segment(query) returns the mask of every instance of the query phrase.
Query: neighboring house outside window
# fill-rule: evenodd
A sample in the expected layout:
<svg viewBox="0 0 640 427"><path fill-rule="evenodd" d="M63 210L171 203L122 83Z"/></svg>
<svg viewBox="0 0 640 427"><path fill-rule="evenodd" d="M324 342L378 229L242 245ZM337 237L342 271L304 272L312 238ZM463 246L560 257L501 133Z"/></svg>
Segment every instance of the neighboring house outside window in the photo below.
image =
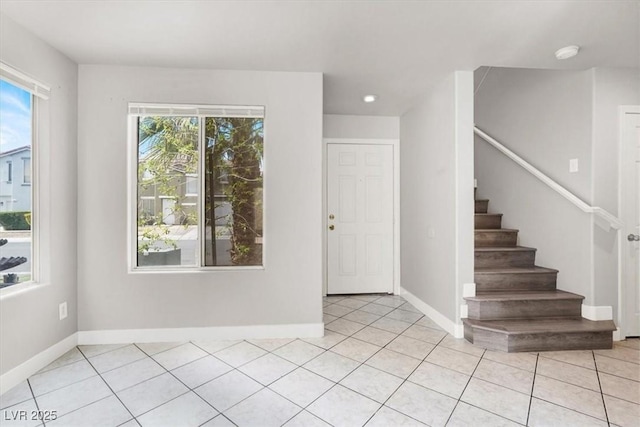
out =
<svg viewBox="0 0 640 427"><path fill-rule="evenodd" d="M0 153L0 167L4 168L0 175L6 178L0 181L0 212L20 211L24 212L31 211L31 188L22 184L31 184L31 146L24 146L18 148ZM16 180L15 177L22 175L25 181Z"/></svg>

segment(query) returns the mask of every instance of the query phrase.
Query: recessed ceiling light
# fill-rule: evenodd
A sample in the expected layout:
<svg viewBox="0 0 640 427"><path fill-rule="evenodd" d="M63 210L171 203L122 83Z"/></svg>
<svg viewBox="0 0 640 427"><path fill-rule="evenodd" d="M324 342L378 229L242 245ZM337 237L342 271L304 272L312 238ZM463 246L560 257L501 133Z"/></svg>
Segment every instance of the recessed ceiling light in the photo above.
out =
<svg viewBox="0 0 640 427"><path fill-rule="evenodd" d="M363 101L366 103L371 103L376 101L377 99L377 95L376 95L370 94L372 95L366 95L363 97Z"/></svg>
<svg viewBox="0 0 640 427"><path fill-rule="evenodd" d="M559 60L567 59L573 57L577 55L580 49L580 47L576 45L572 45L570 46L564 47L556 51L555 54L556 58Z"/></svg>

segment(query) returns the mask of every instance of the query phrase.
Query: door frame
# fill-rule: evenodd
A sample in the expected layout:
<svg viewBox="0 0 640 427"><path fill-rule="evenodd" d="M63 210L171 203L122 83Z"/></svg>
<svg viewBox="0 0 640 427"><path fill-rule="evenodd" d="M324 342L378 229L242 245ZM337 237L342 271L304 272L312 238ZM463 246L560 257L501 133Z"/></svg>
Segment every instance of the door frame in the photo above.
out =
<svg viewBox="0 0 640 427"><path fill-rule="evenodd" d="M626 118L627 114L640 114L640 106L630 105L619 106L619 133L618 137L619 143L618 209L621 222L626 225L636 220L627 216L627 211L623 196L624 179L627 172L623 166L624 164L623 159L628 155L625 138L625 134ZM629 229L624 226L619 230L618 237L618 318L621 339L625 338L629 326L628 323L629 317L626 308L627 287L625 284L625 278L629 267L626 262L625 254L627 249L626 232Z"/></svg>
<svg viewBox="0 0 640 427"><path fill-rule="evenodd" d="M393 292L396 296L400 294L400 166L399 139L323 138L323 167L322 202L323 219L322 222L323 229L322 238L322 252L323 274L322 281L323 285L322 292L323 297L327 295L328 283L328 246L327 241L328 219L328 170L327 153L329 144L356 144L379 145L391 145L393 154L393 267Z"/></svg>

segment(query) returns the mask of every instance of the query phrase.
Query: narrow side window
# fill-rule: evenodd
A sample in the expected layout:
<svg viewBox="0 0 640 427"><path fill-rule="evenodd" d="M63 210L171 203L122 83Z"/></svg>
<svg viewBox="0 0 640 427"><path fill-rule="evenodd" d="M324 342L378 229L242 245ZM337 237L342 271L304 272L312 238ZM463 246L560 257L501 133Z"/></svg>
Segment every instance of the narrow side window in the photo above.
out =
<svg viewBox="0 0 640 427"><path fill-rule="evenodd" d="M33 140L33 98L32 93L0 78L0 151L0 215L0 251L3 255L0 260L1 288L32 280L32 217L33 213L32 194L32 164L31 160Z"/></svg>

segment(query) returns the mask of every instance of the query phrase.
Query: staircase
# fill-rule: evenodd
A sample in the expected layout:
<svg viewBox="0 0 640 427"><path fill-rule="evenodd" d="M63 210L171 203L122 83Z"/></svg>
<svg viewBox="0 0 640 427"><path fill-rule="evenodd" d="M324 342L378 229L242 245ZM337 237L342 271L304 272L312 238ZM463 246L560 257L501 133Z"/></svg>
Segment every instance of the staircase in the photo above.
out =
<svg viewBox="0 0 640 427"><path fill-rule="evenodd" d="M489 200L475 200L475 271L476 297L465 297L468 307L468 318L463 319L465 339L484 348L509 352L591 349L612 349L612 333L616 328L613 321L591 321L580 317L583 296L555 289L558 270L535 266L536 249L517 245L518 230L501 228L502 214L487 213Z"/></svg>

